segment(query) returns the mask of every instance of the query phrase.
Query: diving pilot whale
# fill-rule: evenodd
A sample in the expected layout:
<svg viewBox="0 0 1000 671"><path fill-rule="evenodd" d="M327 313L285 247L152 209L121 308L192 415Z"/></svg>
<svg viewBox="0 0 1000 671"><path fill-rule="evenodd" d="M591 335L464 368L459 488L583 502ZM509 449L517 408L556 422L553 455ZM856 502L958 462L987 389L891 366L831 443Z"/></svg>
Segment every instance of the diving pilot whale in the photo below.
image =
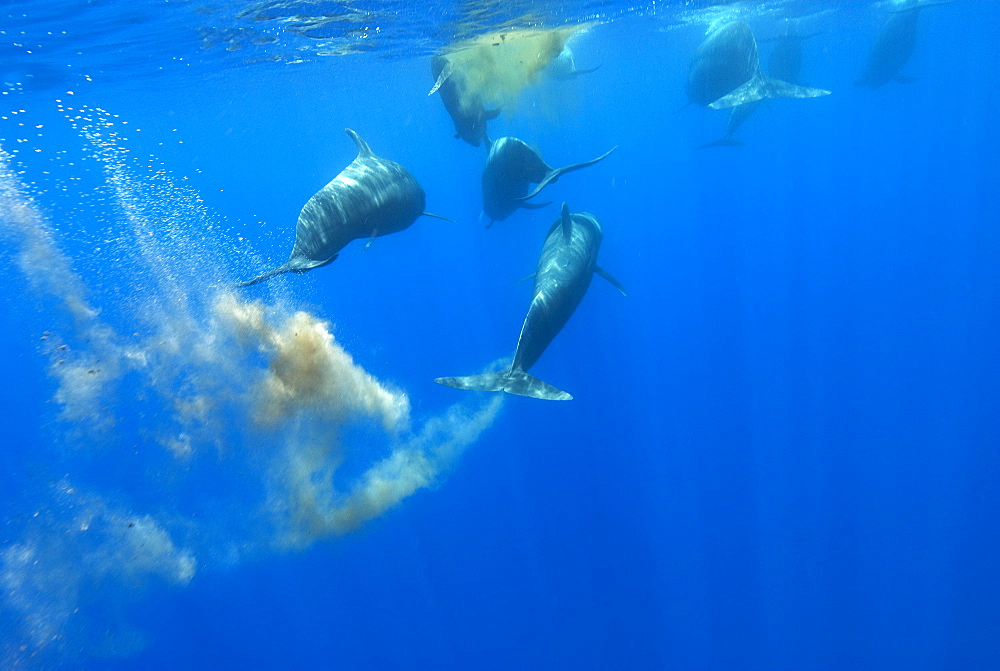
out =
<svg viewBox="0 0 1000 671"><path fill-rule="evenodd" d="M490 219L490 223L504 220L519 208L534 209L544 207L551 203L530 203L524 202L536 195L546 186L555 182L564 174L590 166L604 159L614 151L616 147L592 160L555 169L551 168L536 152L520 139L512 137L503 137L491 142L487 140L489 153L482 177L483 203L484 212ZM531 183L538 184L530 193L528 188Z"/></svg>
<svg viewBox="0 0 1000 671"><path fill-rule="evenodd" d="M337 258L340 250L353 240L374 238L407 229L419 216L443 217L425 212L425 193L414 177L400 164L376 155L365 141L352 129L344 129L358 147L357 158L305 203L298 217L295 240L291 254L285 263L252 279L235 285L241 287L253 285L285 273L300 273L329 264Z"/></svg>
<svg viewBox="0 0 1000 671"><path fill-rule="evenodd" d="M431 62L431 68L435 83L428 95L440 92L441 99L455 127L455 138L464 140L471 145L478 147L487 137L487 121L494 119L500 114L500 109L486 110L479 97L466 95L463 75L455 70L451 61L445 56L434 56Z"/></svg>
<svg viewBox="0 0 1000 671"><path fill-rule="evenodd" d="M856 82L857 86L876 88L895 80L906 83L913 80L900 72L909 60L916 46L919 13L923 8L950 3L954 0L904 0L881 30L869 55L862 78Z"/></svg>
<svg viewBox="0 0 1000 671"><path fill-rule="evenodd" d="M829 91L797 85L764 75L760 66L757 44L749 25L743 21L735 21L726 24L712 32L697 49L690 67L686 90L690 101L714 109L725 109L767 98L809 98L830 95Z"/></svg>
<svg viewBox="0 0 1000 671"><path fill-rule="evenodd" d="M537 266L532 300L522 327L511 367L507 370L471 376L437 378L435 382L458 389L492 391L499 391L546 400L572 400L571 395L527 373L567 322L588 290L594 273L600 274L624 294L625 290L618 281L596 264L603 233L599 221L589 213L570 213L567 203L562 203L561 217L549 229Z"/></svg>

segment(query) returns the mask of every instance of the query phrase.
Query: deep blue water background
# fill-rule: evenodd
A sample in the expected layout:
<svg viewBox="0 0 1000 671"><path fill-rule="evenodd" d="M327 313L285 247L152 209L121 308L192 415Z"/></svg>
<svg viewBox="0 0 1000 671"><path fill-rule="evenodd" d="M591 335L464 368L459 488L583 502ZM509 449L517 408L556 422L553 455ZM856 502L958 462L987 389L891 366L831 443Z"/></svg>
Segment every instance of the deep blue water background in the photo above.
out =
<svg viewBox="0 0 1000 671"><path fill-rule="evenodd" d="M695 149L723 133L725 113L681 107L687 64L704 31L696 26L667 31L651 16L593 28L575 47L579 65L602 64L594 74L532 92L490 131L529 140L555 166L591 158L618 144L612 157L551 187L552 208L519 214L484 230L478 184L485 152L453 139L451 123L431 87L426 57L388 60L362 55L285 67L222 71L209 78L97 79L74 93L74 102L104 108L143 129L128 140L135 153L151 152L274 262L284 260L300 205L353 158L356 149L341 129L353 127L380 153L409 167L428 193L428 209L458 221L420 220L404 233L378 239L364 255L356 242L330 267L285 280L297 296L333 322L338 339L369 372L408 391L417 417L442 411L463 393L433 384L435 376L469 374L513 350L531 286L514 282L531 271L559 200L598 216L606 231L599 261L631 291L626 299L600 279L533 373L575 395L571 404L509 398L500 417L437 488L417 494L358 533L310 549L198 574L187 588L155 586L124 615L149 637L146 650L125 660L71 658L67 668L135 668L988 669L1000 667L1000 487L1000 206L998 161L1000 7L991 2L962 2L923 13L919 46L907 69L918 81L871 90L853 87L884 13L862 4L812 20L824 33L807 43L803 80L835 92L821 100L781 100L764 107L740 131L745 148ZM14 528L46 484L65 471L154 505L158 492L129 492L129 464L108 457L82 460L57 448L59 430L37 338L50 322L3 255L11 287L0 307L5 379L0 396L7 427L0 462L3 514ZM80 143L51 102L62 90L31 90L16 102L47 129L42 144ZM208 501L217 495L209 470L191 473L187 488ZM63 230L63 250L83 260L89 252ZM25 179L42 184L27 156ZM757 21L759 37L775 24Z"/></svg>

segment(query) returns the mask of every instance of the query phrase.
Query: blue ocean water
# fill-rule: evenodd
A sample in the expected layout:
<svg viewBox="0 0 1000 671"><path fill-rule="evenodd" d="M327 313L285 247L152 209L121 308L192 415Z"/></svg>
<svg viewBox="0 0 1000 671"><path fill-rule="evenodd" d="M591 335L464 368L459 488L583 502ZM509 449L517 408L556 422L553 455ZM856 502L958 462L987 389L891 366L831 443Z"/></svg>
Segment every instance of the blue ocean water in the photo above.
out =
<svg viewBox="0 0 1000 671"><path fill-rule="evenodd" d="M29 1L7 3L0 12L0 238L3 437L0 442L0 667L15 669L1000 669L1000 352L1000 145L999 6L986 0L966 0L921 10L917 45L899 80L874 89L856 86L876 37L899 6L866 2L446 3L274 2L238 3ZM519 90L488 125L490 137L521 137L554 167L614 154L547 187L535 200L553 203L486 226L480 183L487 150L461 141L433 85L429 57L471 37L584 25L569 41L578 67L597 70L566 81L515 68L504 73ZM574 395L568 403L454 389L434 384L435 377L475 374L512 356L532 294L530 274L561 203L597 216L605 231L598 262L626 286L628 298L599 278L531 373ZM300 207L356 157L345 127L412 172L427 194L426 210L455 220L420 218L406 231L348 245L332 265L239 290L232 286L287 259ZM831 96L766 101L735 135L745 146L698 149L725 134L728 113L685 104L689 64L708 32L731 20L746 20L758 38L762 65L789 18L805 33L801 80Z"/></svg>

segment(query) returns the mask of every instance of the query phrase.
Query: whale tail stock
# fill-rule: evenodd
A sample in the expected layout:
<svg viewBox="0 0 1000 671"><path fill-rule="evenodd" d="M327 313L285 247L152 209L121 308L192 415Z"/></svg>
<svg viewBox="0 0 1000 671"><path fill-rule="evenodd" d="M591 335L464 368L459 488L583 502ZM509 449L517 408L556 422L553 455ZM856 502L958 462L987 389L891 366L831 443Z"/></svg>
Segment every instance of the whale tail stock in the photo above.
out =
<svg viewBox="0 0 1000 671"><path fill-rule="evenodd" d="M546 400L556 400L560 401L573 400L571 395L551 385L520 370L505 370L496 372L460 377L446 377L436 378L435 382L447 386L459 389L482 391L502 391L517 395Z"/></svg>

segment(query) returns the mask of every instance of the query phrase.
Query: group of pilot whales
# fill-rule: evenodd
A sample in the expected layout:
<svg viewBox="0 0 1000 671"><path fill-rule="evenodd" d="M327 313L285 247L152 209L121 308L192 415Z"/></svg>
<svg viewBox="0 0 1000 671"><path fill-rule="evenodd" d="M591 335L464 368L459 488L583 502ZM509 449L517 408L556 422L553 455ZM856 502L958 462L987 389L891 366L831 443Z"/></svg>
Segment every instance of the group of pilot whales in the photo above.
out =
<svg viewBox="0 0 1000 671"><path fill-rule="evenodd" d="M345 129L358 148L357 157L332 180L309 199L299 212L293 248L286 262L237 286L251 286L285 273L301 273L332 263L350 242L403 231L421 216L445 218L425 211L425 192L411 173L400 164L377 155L354 130ZM509 369L470 376L436 378L437 383L459 389L497 391L548 400L570 400L573 396L527 373L574 314L597 273L626 295L622 285L596 263L604 232L596 216L585 212L571 212L566 202L546 235L534 276L534 290ZM803 41L812 35L800 35L792 21L775 39L767 75L762 71L755 37L745 21L732 21L713 30L695 52L685 88L690 102L713 109L731 109L726 136L706 146L736 145L733 134L765 98L815 98L831 92L798 83ZM526 142L510 136L490 141L486 124L500 113L463 100L446 58L434 57L431 64L435 87L454 123L457 137L476 147L485 144L488 152L482 175L483 210L490 224L507 219L520 208L537 209L552 203L528 202L566 173L596 164L609 156L615 148L592 160L553 169ZM893 80L908 81L902 72L915 46L918 14L922 9L952 0L906 0L896 9L874 43L858 86L878 87ZM595 70L577 70L567 47L554 62L562 79Z"/></svg>

